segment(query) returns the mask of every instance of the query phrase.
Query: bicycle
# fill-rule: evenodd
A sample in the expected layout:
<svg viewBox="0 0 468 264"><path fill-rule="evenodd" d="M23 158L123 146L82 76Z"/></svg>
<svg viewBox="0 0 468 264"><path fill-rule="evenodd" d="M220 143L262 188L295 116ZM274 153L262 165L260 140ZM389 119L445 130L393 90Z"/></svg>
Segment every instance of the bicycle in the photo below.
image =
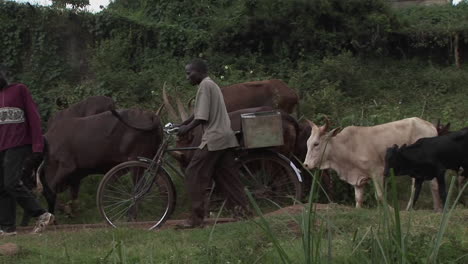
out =
<svg viewBox="0 0 468 264"><path fill-rule="evenodd" d="M171 215L176 205L176 191L167 167L183 178L183 174L174 165L167 161L165 154L171 151L193 151L198 147L174 148L168 148L174 137L178 133L178 128L169 123L163 128L165 136L152 160L141 156L137 160L124 162L116 166L106 173L99 185L97 193L97 205L100 213L109 225L113 227L126 226L130 223L139 222L150 226L150 230L161 226ZM276 210L279 206L290 205L302 198L302 178L299 170L287 157L268 149L246 150L240 147L235 150L237 168L243 183L251 192L256 200L262 207L266 205L273 206ZM213 192L215 185L209 192L210 199L214 200Z"/></svg>

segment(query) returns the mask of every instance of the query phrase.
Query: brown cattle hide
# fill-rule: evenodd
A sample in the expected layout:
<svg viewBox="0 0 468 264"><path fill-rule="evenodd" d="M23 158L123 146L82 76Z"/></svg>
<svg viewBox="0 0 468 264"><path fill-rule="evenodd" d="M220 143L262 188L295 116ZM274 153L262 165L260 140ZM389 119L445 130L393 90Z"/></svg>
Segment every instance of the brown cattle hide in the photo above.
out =
<svg viewBox="0 0 468 264"><path fill-rule="evenodd" d="M287 113L292 113L299 100L298 96L294 89L289 87L281 80L274 79L272 80L256 81L230 85L221 88L224 98L226 106L228 112L232 112L237 110L256 107L267 106L285 111Z"/></svg>
<svg viewBox="0 0 468 264"><path fill-rule="evenodd" d="M65 118L82 117L88 116L96 114L115 109L115 103L113 99L109 97L103 96L92 96L70 106L63 110L57 112L48 120L47 124L47 128L50 129L54 122Z"/></svg>
<svg viewBox="0 0 468 264"><path fill-rule="evenodd" d="M137 127L145 127L153 131L143 131L132 128L120 121L109 111L86 117L57 120L53 126L45 135L49 145L49 151L47 155L47 164L45 172L45 177L50 188L56 192L63 191L68 184L78 184L82 177L92 173L103 173L114 166L122 162L135 159L139 156L152 157L155 153L162 139L162 128L159 117L150 112L134 109L127 109L118 111L127 124Z"/></svg>

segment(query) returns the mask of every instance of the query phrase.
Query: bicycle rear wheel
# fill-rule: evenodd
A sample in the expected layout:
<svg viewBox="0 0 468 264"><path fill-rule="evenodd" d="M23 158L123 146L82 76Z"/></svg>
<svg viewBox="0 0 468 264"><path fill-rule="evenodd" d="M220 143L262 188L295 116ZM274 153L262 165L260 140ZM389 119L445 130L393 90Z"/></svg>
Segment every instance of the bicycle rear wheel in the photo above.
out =
<svg viewBox="0 0 468 264"><path fill-rule="evenodd" d="M104 176L99 185L97 195L97 205L100 213L107 222L109 224L114 227L129 226L137 223L149 226L150 230L160 226L164 223L173 211L176 199L175 189L172 180L161 168L156 176L153 172L148 171L149 164L144 162L136 161L129 161L120 164L113 168Z"/></svg>
<svg viewBox="0 0 468 264"><path fill-rule="evenodd" d="M242 157L239 171L241 180L252 194L255 200L264 213L279 209L281 207L289 206L294 204L301 199L303 190L301 182L299 181L295 171L287 161L279 157L276 153L270 152L254 152Z"/></svg>

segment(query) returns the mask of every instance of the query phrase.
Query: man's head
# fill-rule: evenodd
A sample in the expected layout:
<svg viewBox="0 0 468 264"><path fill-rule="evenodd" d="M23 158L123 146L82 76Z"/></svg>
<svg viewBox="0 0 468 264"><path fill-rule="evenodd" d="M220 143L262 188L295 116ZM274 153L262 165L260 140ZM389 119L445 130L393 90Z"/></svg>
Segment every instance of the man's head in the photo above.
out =
<svg viewBox="0 0 468 264"><path fill-rule="evenodd" d="M7 78L6 75L6 69L0 65L0 90L4 89L8 84Z"/></svg>
<svg viewBox="0 0 468 264"><path fill-rule="evenodd" d="M191 63L187 64L185 68L186 74L186 79L193 85L198 85L204 78L208 76L208 69L207 65L205 61L198 59L194 59Z"/></svg>

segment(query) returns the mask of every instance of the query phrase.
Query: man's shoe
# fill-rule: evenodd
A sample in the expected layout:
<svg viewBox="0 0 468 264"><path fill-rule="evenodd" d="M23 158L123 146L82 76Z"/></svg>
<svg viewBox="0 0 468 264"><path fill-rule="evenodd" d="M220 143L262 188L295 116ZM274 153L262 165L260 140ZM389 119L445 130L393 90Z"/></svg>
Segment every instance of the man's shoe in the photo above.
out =
<svg viewBox="0 0 468 264"><path fill-rule="evenodd" d="M1 230L0 231L0 237L3 237L1 238L5 237L16 236L17 234L17 232L15 231L9 232Z"/></svg>
<svg viewBox="0 0 468 264"><path fill-rule="evenodd" d="M51 213L47 212L39 216L35 226L32 232L32 233L36 234L40 233L45 230L47 226L54 222L55 217Z"/></svg>

